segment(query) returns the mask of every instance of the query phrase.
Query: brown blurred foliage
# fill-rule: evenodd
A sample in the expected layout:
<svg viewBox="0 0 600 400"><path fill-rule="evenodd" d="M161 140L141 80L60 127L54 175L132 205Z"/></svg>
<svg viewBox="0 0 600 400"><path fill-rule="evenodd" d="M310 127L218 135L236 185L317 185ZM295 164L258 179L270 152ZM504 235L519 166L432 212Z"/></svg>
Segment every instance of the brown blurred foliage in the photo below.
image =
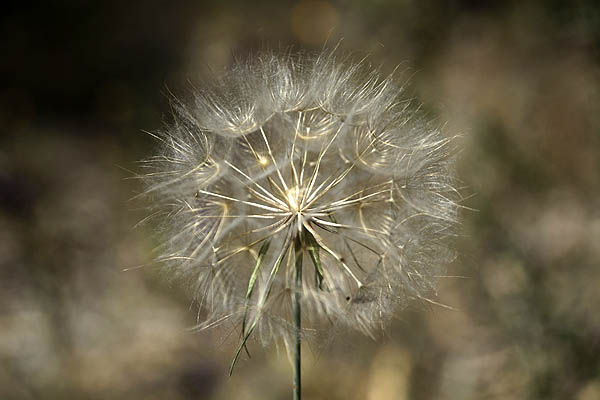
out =
<svg viewBox="0 0 600 400"><path fill-rule="evenodd" d="M305 399L600 399L600 388L600 202L600 7L591 0L506 2L407 0L256 2L232 1L108 1L8 2L1 17L0 154L0 399L289 399L290 370L285 354L250 346L256 356L240 363L232 379L226 378L237 327L196 335L185 330L196 322L196 310L183 292L165 283L157 265L123 272L124 268L150 263L157 238L148 230L132 228L145 215L131 199L140 189L129 171L137 168L135 161L152 154L153 141L140 131L158 129L169 114L168 91L185 97L198 77L220 69L255 49L270 47L319 49L325 42L364 55L391 71L397 64L410 82L410 93L424 101L428 113L446 126L447 135L461 134L459 175L464 184L464 229L456 244L461 255L440 286L438 301L455 309L415 304L377 341L341 332L305 347L304 392Z"/></svg>

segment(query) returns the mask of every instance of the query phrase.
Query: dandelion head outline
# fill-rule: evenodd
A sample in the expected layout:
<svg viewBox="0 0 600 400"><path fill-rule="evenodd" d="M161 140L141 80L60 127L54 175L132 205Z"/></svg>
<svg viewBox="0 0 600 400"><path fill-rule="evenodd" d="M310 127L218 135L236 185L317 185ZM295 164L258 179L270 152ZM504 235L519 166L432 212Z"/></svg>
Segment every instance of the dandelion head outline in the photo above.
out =
<svg viewBox="0 0 600 400"><path fill-rule="evenodd" d="M160 257L171 274L189 285L207 317L199 324L203 328L231 322L240 326L244 341L252 334L269 343L275 337L290 338L292 297L299 296L306 328L328 320L371 334L412 298L425 298L435 291L436 277L454 255L446 243L457 222L458 196L454 183L451 141L441 134L439 127L420 117L393 77L385 77L366 62L341 57L333 52L314 55L264 52L232 68L227 74L196 93L190 105L174 100L174 122L156 135L162 144L158 155L145 162L147 191L163 232ZM300 277L295 267L299 255L305 258Z"/></svg>

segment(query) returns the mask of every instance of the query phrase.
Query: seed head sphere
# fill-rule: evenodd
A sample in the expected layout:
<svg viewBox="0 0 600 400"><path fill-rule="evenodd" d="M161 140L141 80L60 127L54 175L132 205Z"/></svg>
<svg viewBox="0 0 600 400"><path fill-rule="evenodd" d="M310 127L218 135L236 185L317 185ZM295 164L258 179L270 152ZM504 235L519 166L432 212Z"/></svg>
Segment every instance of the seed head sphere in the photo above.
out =
<svg viewBox="0 0 600 400"><path fill-rule="evenodd" d="M171 275L188 284L204 312L201 328L231 322L239 326L245 339L252 333L267 342L276 337L288 338L292 328L290 320L293 294L301 296L303 325L309 329L324 320L372 334L411 299L426 299L434 292L436 279L453 254L446 242L456 224L458 206L454 180L451 141L441 134L439 127L421 117L392 77L383 77L364 60L356 62L330 51L316 55L263 52L229 70L226 74L195 93L190 105L174 100L174 122L155 135L161 142L159 155L146 161L146 192L158 218L164 243L160 255ZM305 254L300 285L294 283L295 255Z"/></svg>

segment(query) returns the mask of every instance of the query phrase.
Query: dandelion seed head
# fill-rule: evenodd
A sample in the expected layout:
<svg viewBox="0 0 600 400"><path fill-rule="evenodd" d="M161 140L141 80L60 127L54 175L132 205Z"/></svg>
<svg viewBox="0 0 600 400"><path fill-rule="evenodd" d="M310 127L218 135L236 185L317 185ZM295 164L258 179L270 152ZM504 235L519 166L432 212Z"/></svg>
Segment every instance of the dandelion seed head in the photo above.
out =
<svg viewBox="0 0 600 400"><path fill-rule="evenodd" d="M385 77L366 62L338 56L334 52L315 55L262 53L237 66L195 95L190 105L174 100L174 122L157 134L162 146L158 155L145 162L147 190L165 240L159 251L170 273L189 285L206 315L199 327L208 327L224 323L241 324L243 332L255 332L267 342L276 337L285 337L292 330L290 319L294 264L294 242L301 237L304 260L301 289L302 317L309 328L328 320L371 335L412 299L424 298L435 292L436 275L454 257L446 242L457 222L458 196L454 183L451 141L443 136L439 128L417 114L393 77Z"/></svg>

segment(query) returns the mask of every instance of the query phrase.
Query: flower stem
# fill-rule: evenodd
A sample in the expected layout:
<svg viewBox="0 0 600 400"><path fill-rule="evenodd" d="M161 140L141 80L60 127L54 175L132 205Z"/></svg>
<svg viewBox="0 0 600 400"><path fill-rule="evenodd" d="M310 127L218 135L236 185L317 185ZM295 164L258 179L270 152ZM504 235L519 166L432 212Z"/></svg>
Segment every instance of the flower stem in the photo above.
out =
<svg viewBox="0 0 600 400"><path fill-rule="evenodd" d="M295 258L294 281L294 289L292 292L292 307L294 331L294 342L292 347L293 359L293 400L301 400L301 301L302 279L302 261L303 245L301 236L305 235L297 234L294 248Z"/></svg>

